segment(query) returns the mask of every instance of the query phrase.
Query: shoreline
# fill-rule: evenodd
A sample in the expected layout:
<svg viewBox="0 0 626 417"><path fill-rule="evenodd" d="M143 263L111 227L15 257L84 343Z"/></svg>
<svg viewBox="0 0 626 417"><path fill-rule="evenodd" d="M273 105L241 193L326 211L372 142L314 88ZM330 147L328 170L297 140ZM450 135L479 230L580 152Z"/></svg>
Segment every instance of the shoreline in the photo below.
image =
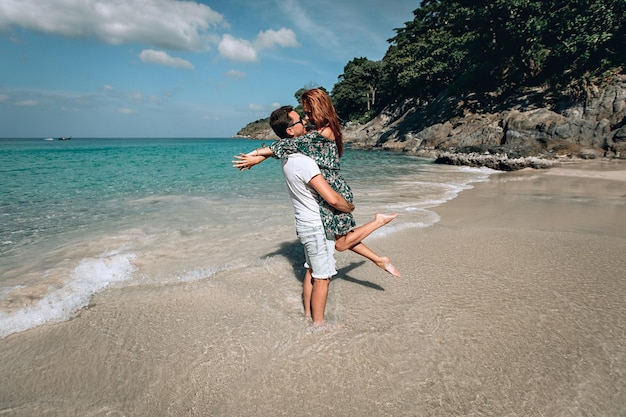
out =
<svg viewBox="0 0 626 417"><path fill-rule="evenodd" d="M496 174L434 210L442 219L432 227L399 231L367 242L370 247L389 256L403 278L393 278L349 253L337 254L340 275L331 285L327 309L330 331L312 334L301 314L298 280L290 259L217 275L203 281L152 288L111 289L95 296L89 306L70 321L38 327L0 340L2 382L0 386L0 413L17 416L44 415L244 415L254 409L255 415L390 415L589 415L620 416L626 406L626 383L621 377L626 371L625 282L626 254L626 163L593 166L585 163L546 170L526 170Z"/></svg>

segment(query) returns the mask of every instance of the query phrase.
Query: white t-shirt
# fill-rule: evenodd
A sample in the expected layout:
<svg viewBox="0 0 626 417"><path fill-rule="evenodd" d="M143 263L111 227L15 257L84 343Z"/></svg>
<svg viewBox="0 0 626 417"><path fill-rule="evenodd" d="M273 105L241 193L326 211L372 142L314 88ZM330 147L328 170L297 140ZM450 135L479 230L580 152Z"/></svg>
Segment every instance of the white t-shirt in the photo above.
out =
<svg viewBox="0 0 626 417"><path fill-rule="evenodd" d="M317 194L313 188L308 185L311 179L317 175L321 175L320 169L314 160L307 156L298 153L289 155L287 159L282 159L282 166L285 179L288 187L289 193L295 212L296 225L305 227L322 225L319 208L316 198Z"/></svg>

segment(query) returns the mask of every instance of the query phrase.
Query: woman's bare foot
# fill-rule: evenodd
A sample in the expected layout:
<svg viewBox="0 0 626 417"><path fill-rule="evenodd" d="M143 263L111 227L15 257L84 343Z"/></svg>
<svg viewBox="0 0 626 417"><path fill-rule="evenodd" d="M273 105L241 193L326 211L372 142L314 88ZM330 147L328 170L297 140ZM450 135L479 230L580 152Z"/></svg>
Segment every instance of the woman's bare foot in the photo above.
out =
<svg viewBox="0 0 626 417"><path fill-rule="evenodd" d="M377 213L375 216L375 221L382 224L381 225L381 226L386 224L390 222L398 216L398 214L396 213L389 214Z"/></svg>
<svg viewBox="0 0 626 417"><path fill-rule="evenodd" d="M381 259L379 262L375 262L377 266L394 276L399 277L401 276L400 272L392 265L388 257L381 257Z"/></svg>

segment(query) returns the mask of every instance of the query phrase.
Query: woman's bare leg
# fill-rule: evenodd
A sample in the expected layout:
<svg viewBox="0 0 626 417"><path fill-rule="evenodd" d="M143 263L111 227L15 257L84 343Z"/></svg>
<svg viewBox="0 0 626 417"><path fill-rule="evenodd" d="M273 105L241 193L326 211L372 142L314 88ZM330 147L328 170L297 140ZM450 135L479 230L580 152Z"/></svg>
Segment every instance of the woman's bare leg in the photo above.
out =
<svg viewBox="0 0 626 417"><path fill-rule="evenodd" d="M348 249L353 249L354 246L359 244L364 239L377 229L385 225L397 217L397 213L389 214L376 214L375 219L361 226L356 227L345 235L336 236L335 250L342 252Z"/></svg>
<svg viewBox="0 0 626 417"><path fill-rule="evenodd" d="M352 251L372 261L379 267L394 276L399 277L401 276L399 271L393 266L388 258L379 256L363 243L359 243L351 248Z"/></svg>

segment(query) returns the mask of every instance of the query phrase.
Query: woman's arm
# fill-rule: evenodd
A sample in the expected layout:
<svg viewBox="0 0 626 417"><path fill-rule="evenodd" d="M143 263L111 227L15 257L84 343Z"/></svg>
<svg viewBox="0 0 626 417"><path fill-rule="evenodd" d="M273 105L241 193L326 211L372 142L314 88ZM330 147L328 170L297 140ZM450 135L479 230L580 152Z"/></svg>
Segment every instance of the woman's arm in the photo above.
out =
<svg viewBox="0 0 626 417"><path fill-rule="evenodd" d="M352 212L355 207L353 203L346 201L344 197L337 193L328 183L320 173L311 179L309 183L328 204L340 211L348 213Z"/></svg>

